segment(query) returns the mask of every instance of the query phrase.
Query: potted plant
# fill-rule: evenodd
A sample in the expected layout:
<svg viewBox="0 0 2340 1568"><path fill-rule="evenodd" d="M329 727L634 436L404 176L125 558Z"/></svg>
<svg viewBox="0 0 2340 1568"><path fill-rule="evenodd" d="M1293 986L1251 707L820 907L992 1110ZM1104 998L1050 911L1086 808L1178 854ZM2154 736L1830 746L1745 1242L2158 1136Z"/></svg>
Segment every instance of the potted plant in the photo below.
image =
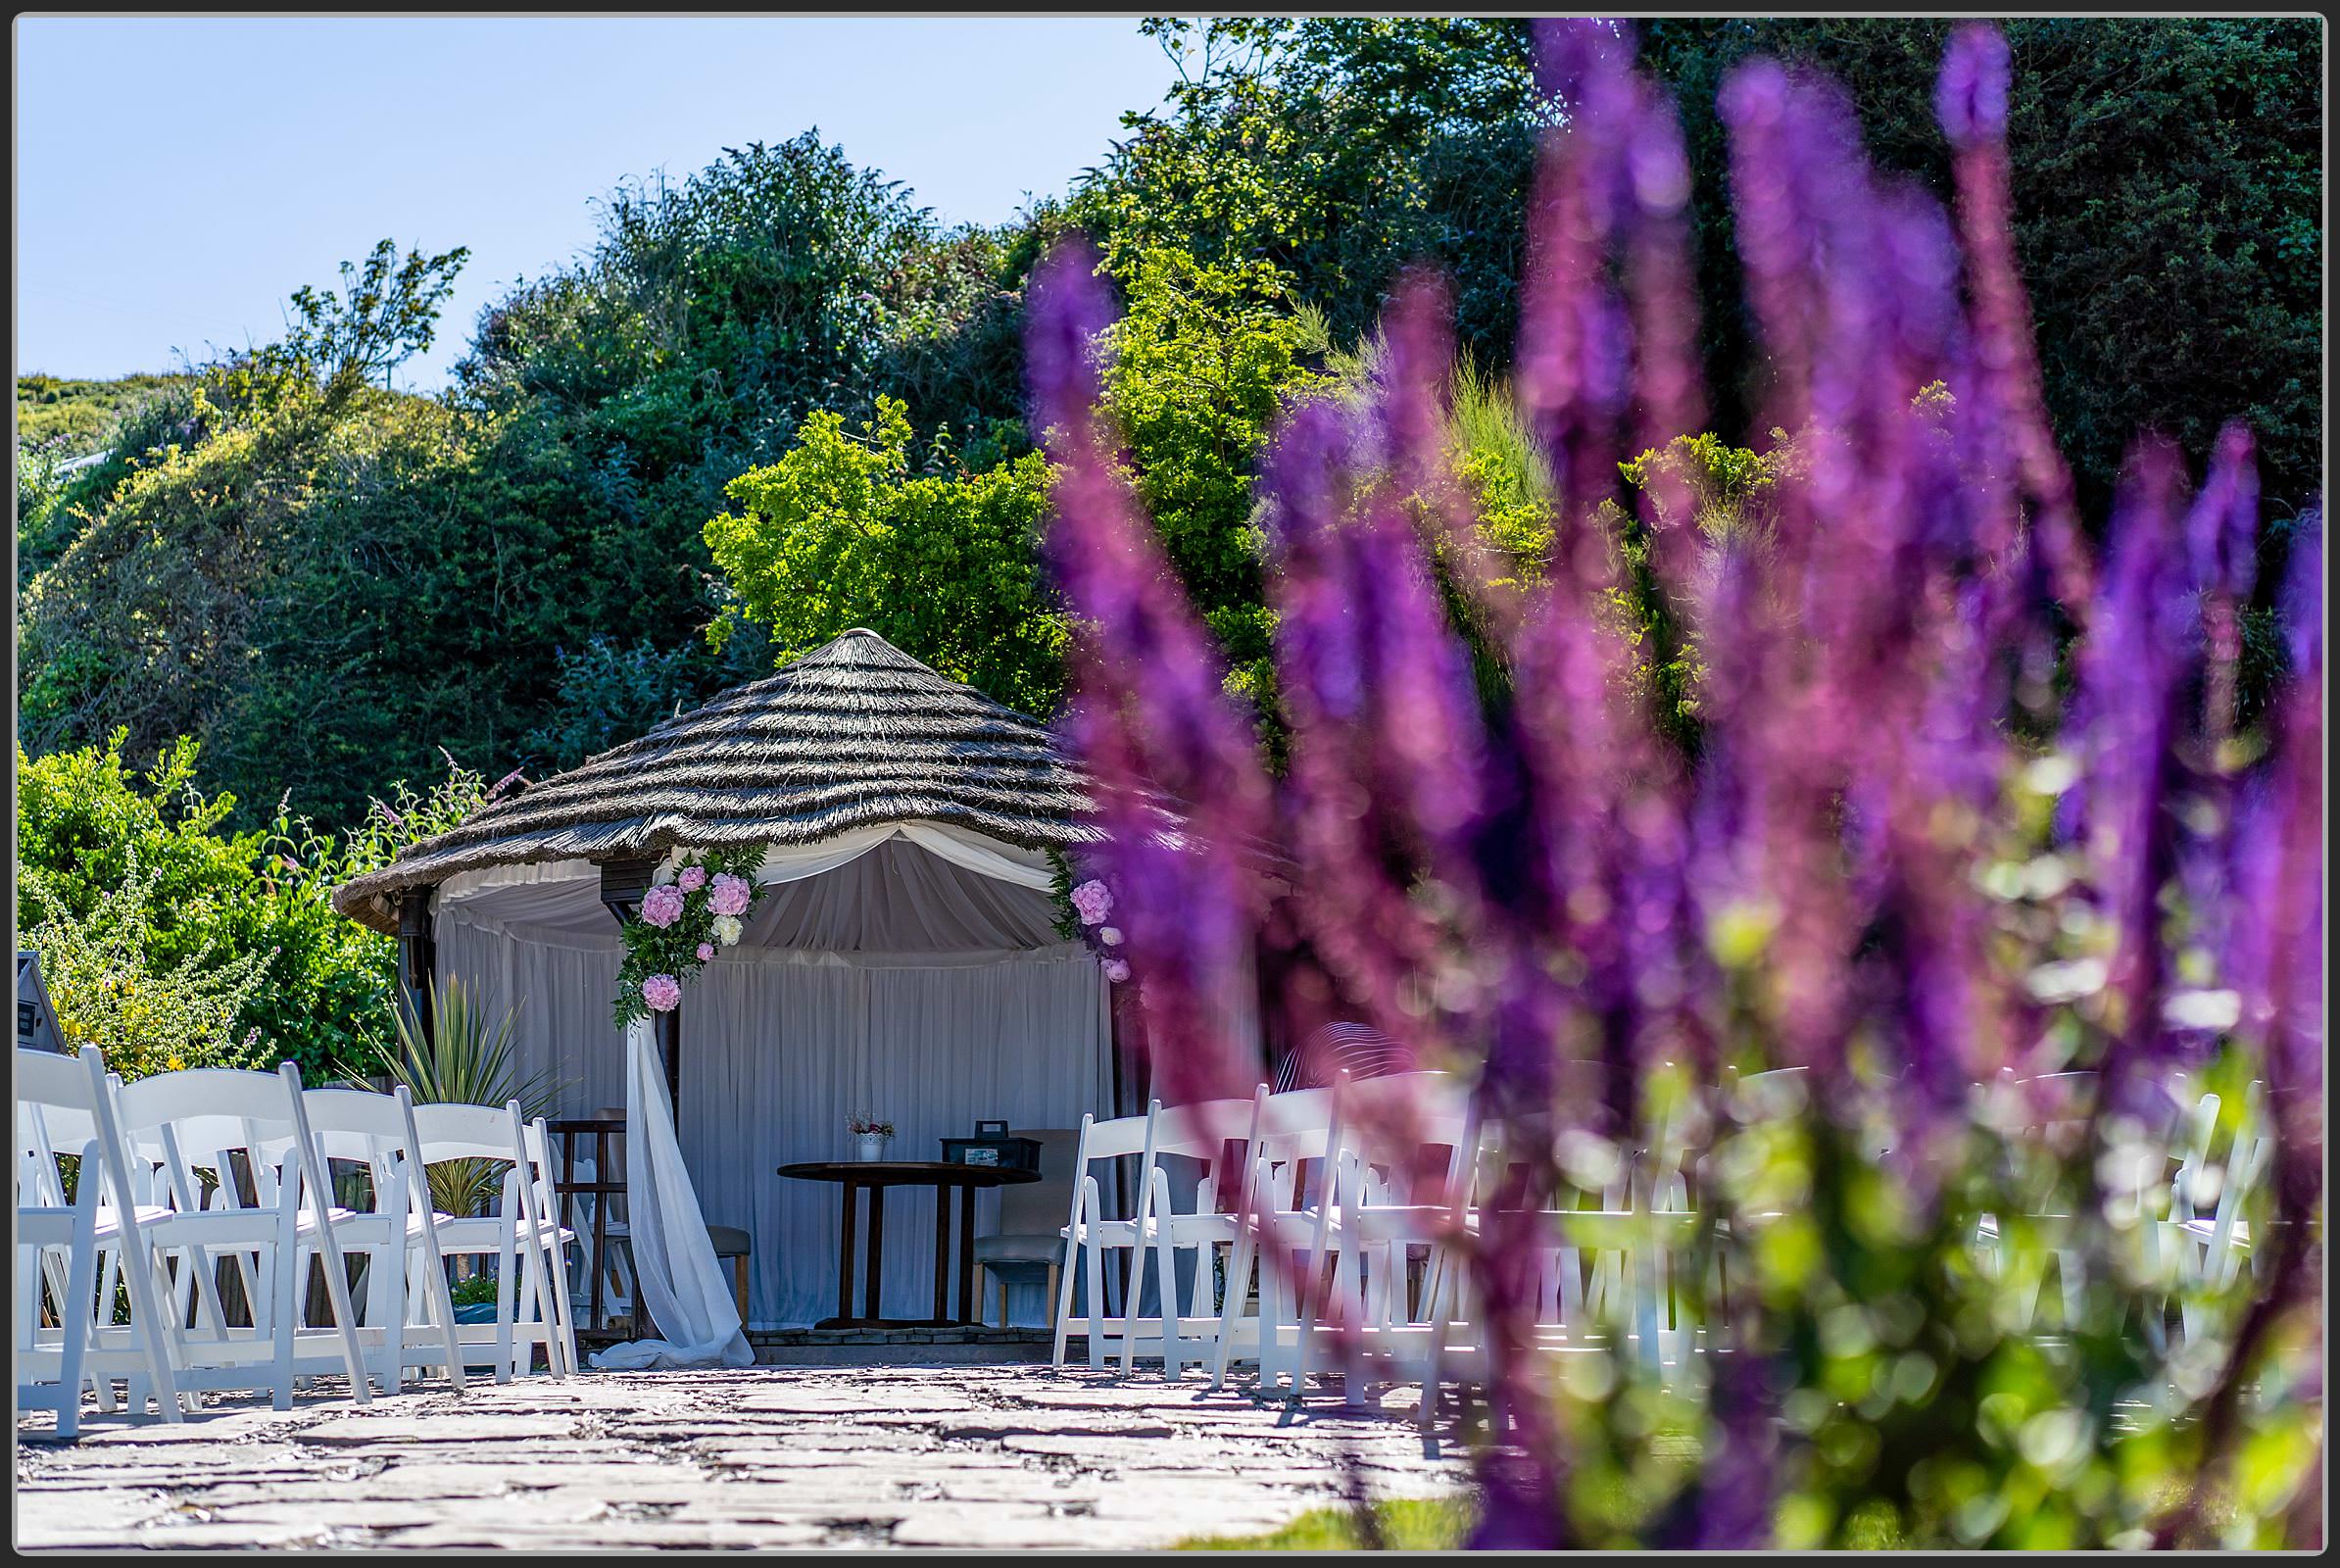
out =
<svg viewBox="0 0 2340 1568"><path fill-rule="evenodd" d="M849 1119L849 1131L855 1139L855 1159L862 1161L877 1161L885 1158L887 1145L894 1135L894 1125L889 1121L878 1120L868 1113L854 1113Z"/></svg>

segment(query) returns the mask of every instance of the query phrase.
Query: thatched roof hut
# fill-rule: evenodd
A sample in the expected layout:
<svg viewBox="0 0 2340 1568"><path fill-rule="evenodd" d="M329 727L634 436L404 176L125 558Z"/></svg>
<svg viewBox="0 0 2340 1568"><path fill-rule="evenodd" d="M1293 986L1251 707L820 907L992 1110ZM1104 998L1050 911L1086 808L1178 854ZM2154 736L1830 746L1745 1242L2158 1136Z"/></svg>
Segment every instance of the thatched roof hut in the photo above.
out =
<svg viewBox="0 0 2340 1568"><path fill-rule="evenodd" d="M487 808L448 833L417 843L391 865L343 885L333 896L336 909L382 932L398 930L394 894L491 866L574 858L597 860L658 857L674 847L813 843L876 821L929 821L960 826L1028 850L1061 850L1094 840L1088 783L1044 725L923 664L870 630L855 628L793 662L773 676L732 689L630 742Z"/></svg>
<svg viewBox="0 0 2340 1568"><path fill-rule="evenodd" d="M558 1081L556 1115L582 1118L622 1102L634 1261L665 1329L703 1353L745 1354L738 1320L760 1332L846 1320L844 1238L835 1190L779 1174L779 1167L846 1155L848 1113L872 1112L898 1126L902 1156L924 1158L986 1118L1044 1132L1133 1109L1115 1050L1112 983L1128 971L1061 931L1050 854L1097 841L1093 787L1046 728L858 629L472 817L335 892L338 910L400 937L402 980L417 1006L436 987L460 982L487 1018L510 1017L512 1070ZM681 852L759 845L754 905L688 981L680 1004L622 1030L611 1019L628 923ZM937 1259L920 1220L941 1207L915 1187L896 1195L897 1222L881 1236L873 1211L866 1242L864 1316L941 1317ZM742 1233L751 1243L749 1301L738 1311L715 1264L707 1224ZM1255 988L1239 985L1223 1004L1239 1037L1257 1037ZM1038 1282L1018 1282L1012 1310L1022 1321L1048 1321ZM1158 801L1165 832L1176 832L1176 812ZM987 1224L996 1194L973 1216Z"/></svg>

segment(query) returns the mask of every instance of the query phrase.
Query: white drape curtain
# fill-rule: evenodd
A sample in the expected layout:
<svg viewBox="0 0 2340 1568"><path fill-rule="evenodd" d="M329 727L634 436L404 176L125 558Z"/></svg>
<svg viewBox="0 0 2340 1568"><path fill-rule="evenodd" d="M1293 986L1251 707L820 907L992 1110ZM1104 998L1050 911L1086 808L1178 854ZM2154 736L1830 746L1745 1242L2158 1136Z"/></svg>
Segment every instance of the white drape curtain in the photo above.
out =
<svg viewBox="0 0 2340 1568"><path fill-rule="evenodd" d="M1077 1128L1084 1112L1103 1113L1111 1083L1109 1019L1103 980L1085 951L1074 945L966 964L742 951L711 963L684 1004L683 1128L707 1221L748 1229L757 1250L749 1315L753 1327L804 1326L836 1313L840 1194L835 1184L778 1178L780 1164L852 1157L846 1114L863 1109L895 1123L891 1158L939 1159L942 1137L969 1135L977 1118L1006 1119L1016 1129ZM880 1316L926 1317L932 1310L934 1201L932 1190L904 1188L886 1199ZM1010 1294L1011 1321L1046 1322L1037 1283ZM864 1210L857 1242L853 1316L863 1311L859 1259L869 1229ZM998 1197L987 1194L977 1206L978 1235L993 1228Z"/></svg>
<svg viewBox="0 0 2340 1568"><path fill-rule="evenodd" d="M804 1325L835 1312L840 1194L834 1185L778 1178L779 1164L849 1156L848 1113L864 1109L896 1123L893 1158L939 1158L941 1137L969 1134L977 1118L1006 1119L1016 1129L1076 1128L1084 1111L1110 1115L1111 1053L1107 986L1087 949L1056 937L1045 858L974 834L930 824L883 824L820 844L769 851L757 878L768 885L740 947L724 951L685 991L680 1105L670 1118L654 1047L624 1039L609 1011L622 950L591 863L578 860L470 872L443 884L435 901L441 973L463 977L494 1015L517 1005L514 1053L523 1073L548 1067L561 1077L560 1115L625 1105L634 1260L645 1301L671 1344L639 1348L626 1364L673 1364L735 1357L723 1321L733 1316L727 1271L719 1271L703 1224L739 1226L752 1236L750 1326ZM923 1317L932 1309L933 1192L903 1188L886 1206L882 1314ZM1047 1321L1037 1282L1010 1295L1011 1321ZM660 1122L681 1175L652 1173L658 1197L646 1202L644 1172L659 1162ZM992 1226L998 1199L989 1194L978 1209L978 1235ZM629 1059L652 1068L629 1084Z"/></svg>
<svg viewBox="0 0 2340 1568"><path fill-rule="evenodd" d="M664 1081L664 1071L648 1022L636 1021L627 1032L626 1195L636 1282L645 1307L662 1335L612 1347L592 1356L594 1365L607 1370L751 1364L755 1361L734 1298L708 1237L693 1178L683 1154Z"/></svg>

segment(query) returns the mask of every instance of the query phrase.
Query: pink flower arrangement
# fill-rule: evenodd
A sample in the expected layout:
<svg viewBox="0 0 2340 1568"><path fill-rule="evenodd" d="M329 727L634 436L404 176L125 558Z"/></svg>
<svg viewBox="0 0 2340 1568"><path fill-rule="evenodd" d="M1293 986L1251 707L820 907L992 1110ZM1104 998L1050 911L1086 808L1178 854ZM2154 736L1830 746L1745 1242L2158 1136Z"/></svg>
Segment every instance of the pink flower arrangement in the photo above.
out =
<svg viewBox="0 0 2340 1568"><path fill-rule="evenodd" d="M668 884L651 888L643 898L640 913L646 923L661 929L671 926L683 913L686 896L680 885Z"/></svg>
<svg viewBox="0 0 2340 1568"><path fill-rule="evenodd" d="M745 879L727 874L717 874L712 879L709 896L711 909L718 916L739 916L746 912L751 902L752 888Z"/></svg>
<svg viewBox="0 0 2340 1568"><path fill-rule="evenodd" d="M1095 926L1102 922L1110 911L1112 902L1110 892L1100 880L1092 879L1071 890L1070 900L1084 925Z"/></svg>
<svg viewBox="0 0 2340 1568"><path fill-rule="evenodd" d="M1117 958L1107 961L1103 966L1103 972L1110 983L1119 984L1129 980L1131 972L1130 967L1126 961Z"/></svg>
<svg viewBox="0 0 2340 1568"><path fill-rule="evenodd" d="M757 892L752 879L760 852L752 847L695 852L659 874L656 884L645 892L635 916L622 925L626 955L619 967L613 1012L621 1028L652 1013L670 1011L679 1004L682 987L725 947L738 943L744 935L743 915L753 908Z"/></svg>

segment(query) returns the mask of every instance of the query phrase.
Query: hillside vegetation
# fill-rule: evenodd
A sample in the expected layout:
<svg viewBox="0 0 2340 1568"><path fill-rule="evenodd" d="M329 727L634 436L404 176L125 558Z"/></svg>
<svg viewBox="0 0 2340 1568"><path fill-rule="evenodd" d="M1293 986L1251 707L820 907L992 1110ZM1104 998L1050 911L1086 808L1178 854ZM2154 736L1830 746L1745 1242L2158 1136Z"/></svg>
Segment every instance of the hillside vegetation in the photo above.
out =
<svg viewBox="0 0 2340 1568"><path fill-rule="evenodd" d="M1155 19L1142 25L1182 54L1183 79L1158 110L1136 115L1070 193L995 226L944 226L905 188L811 132L732 149L685 179L622 183L602 202L599 237L575 264L513 285L470 322L452 386L429 398L383 391L381 371L429 344L464 254L374 250L331 287L295 290L285 339L180 374L97 382L19 378L20 744L27 759L118 760L204 791L218 832L261 832L279 819L354 824L402 781L438 777L449 755L489 778L555 772L855 622L1045 716L1061 689L1062 612L1038 551L1050 477L1026 423L1020 346L1027 278L1058 236L1086 231L1128 312L1107 346L1106 396L1140 491L1272 744L1279 725L1251 464L1291 400L1368 372L1371 323L1406 265L1424 261L1450 276L1466 369L1452 440L1506 568L1530 573L1555 530L1532 442L1502 415L1537 139L1567 112L1536 89L1524 21ZM2137 428L2171 433L2198 468L2218 420L2239 409L2254 422L2273 528L2246 625L2245 677L2265 683L2283 657L2270 607L2291 517L2319 483L2321 33L2313 20L2033 20L2011 23L2017 245L2041 330L2049 406L2094 514ZM1948 154L1925 110L1946 22L1659 22L1644 27L1642 53L1681 97L1701 257L1700 332L1715 386L1739 389L1697 450L1709 473L1741 472L1769 446L1731 245L1715 85L1754 51L1815 60L1848 83L1877 159L1945 193ZM1652 620L1646 673L1675 735L1695 745L1694 649ZM60 477L59 454L104 448L108 461Z"/></svg>

